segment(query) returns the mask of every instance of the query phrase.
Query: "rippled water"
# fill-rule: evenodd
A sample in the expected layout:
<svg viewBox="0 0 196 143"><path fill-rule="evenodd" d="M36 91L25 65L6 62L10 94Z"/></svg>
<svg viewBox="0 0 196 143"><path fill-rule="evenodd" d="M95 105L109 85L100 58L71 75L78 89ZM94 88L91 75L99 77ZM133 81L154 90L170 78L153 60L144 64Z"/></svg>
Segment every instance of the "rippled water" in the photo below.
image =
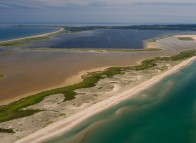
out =
<svg viewBox="0 0 196 143"><path fill-rule="evenodd" d="M156 85L149 89L141 93L133 98L114 107L91 118L78 126L70 132L48 142L49 143L195 143L196 141L196 87L195 89L196 81L196 62L190 66L184 69L177 73L166 78Z"/></svg>

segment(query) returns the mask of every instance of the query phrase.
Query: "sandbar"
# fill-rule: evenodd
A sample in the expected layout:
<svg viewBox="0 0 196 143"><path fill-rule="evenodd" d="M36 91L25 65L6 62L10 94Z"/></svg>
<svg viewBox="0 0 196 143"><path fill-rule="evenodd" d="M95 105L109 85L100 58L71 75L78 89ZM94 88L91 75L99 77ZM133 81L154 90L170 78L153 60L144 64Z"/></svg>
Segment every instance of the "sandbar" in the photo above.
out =
<svg viewBox="0 0 196 143"><path fill-rule="evenodd" d="M29 36L20 38L18 38L10 40L0 41L0 43L15 42L13 41L25 40L35 38L47 37L52 35L56 34L65 30L66 29L62 28L61 29L56 31L43 34L33 36Z"/></svg>

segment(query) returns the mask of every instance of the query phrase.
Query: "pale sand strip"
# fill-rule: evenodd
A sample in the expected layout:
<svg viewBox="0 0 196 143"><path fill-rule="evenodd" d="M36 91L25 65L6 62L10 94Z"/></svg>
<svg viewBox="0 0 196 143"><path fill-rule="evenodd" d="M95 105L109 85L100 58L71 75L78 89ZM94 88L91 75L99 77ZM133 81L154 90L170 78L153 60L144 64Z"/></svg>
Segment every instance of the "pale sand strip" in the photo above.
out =
<svg viewBox="0 0 196 143"><path fill-rule="evenodd" d="M69 117L68 117L61 121L59 121L44 128L30 135L15 142L16 143L39 143L45 141L45 140L53 138L67 132L76 126L90 117L96 114L113 106L132 97L138 93L148 88L157 83L164 78L178 71L189 64L193 62L196 58L196 57L193 57L189 59L184 61L165 72L160 75L158 75L143 83L133 88L120 93L117 95L100 102L89 107Z"/></svg>
<svg viewBox="0 0 196 143"><path fill-rule="evenodd" d="M4 43L16 41L29 39L34 38L46 37L51 35L56 34L65 30L63 29L65 28L61 28L60 30L48 33L38 35L25 37L21 38L17 38L12 40L0 41L0 43Z"/></svg>

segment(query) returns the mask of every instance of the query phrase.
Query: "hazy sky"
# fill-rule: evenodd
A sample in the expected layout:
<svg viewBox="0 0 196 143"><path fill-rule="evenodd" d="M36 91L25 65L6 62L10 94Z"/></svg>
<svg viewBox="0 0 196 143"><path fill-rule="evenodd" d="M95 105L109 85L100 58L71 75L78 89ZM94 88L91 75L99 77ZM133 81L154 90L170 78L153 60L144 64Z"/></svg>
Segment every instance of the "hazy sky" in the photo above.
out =
<svg viewBox="0 0 196 143"><path fill-rule="evenodd" d="M76 22L105 23L103 22L110 23L196 23L196 0L0 0L0 22L50 22L65 22L69 23Z"/></svg>

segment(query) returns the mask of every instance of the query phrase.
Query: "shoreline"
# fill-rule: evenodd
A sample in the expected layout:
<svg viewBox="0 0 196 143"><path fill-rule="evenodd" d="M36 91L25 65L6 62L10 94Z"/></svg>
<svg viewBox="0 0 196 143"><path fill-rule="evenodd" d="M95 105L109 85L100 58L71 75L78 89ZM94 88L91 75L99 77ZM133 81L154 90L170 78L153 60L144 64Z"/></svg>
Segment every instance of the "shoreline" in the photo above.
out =
<svg viewBox="0 0 196 143"><path fill-rule="evenodd" d="M83 76L87 74L92 72L103 71L108 68L110 67L98 67L100 68L95 68L87 70L84 70L79 72L75 75L72 76L67 79L62 83L58 85L50 87L50 88L40 90L31 92L18 96L14 98L12 98L5 100L0 101L0 106L7 105L13 102L15 102L21 99L29 96L32 95L48 90L49 90L61 87L73 85L73 84L81 82L83 80L82 77Z"/></svg>
<svg viewBox="0 0 196 143"><path fill-rule="evenodd" d="M46 37L51 35L56 34L60 32L64 31L64 28L60 28L62 29L56 31L43 34L36 35L32 36L30 36L19 38L14 39L10 40L0 41L0 45L2 43L12 42L16 41L25 40L33 38Z"/></svg>
<svg viewBox="0 0 196 143"><path fill-rule="evenodd" d="M97 103L73 115L55 123L48 126L34 133L15 142L16 143L23 143L28 142L35 143L42 142L61 135L67 132L76 126L80 123L96 114L109 108L134 96L138 93L152 86L166 77L172 74L177 72L181 69L190 64L196 59L195 55L194 57L184 60L180 63L169 70L148 80L137 86L122 92L118 94L103 101Z"/></svg>

